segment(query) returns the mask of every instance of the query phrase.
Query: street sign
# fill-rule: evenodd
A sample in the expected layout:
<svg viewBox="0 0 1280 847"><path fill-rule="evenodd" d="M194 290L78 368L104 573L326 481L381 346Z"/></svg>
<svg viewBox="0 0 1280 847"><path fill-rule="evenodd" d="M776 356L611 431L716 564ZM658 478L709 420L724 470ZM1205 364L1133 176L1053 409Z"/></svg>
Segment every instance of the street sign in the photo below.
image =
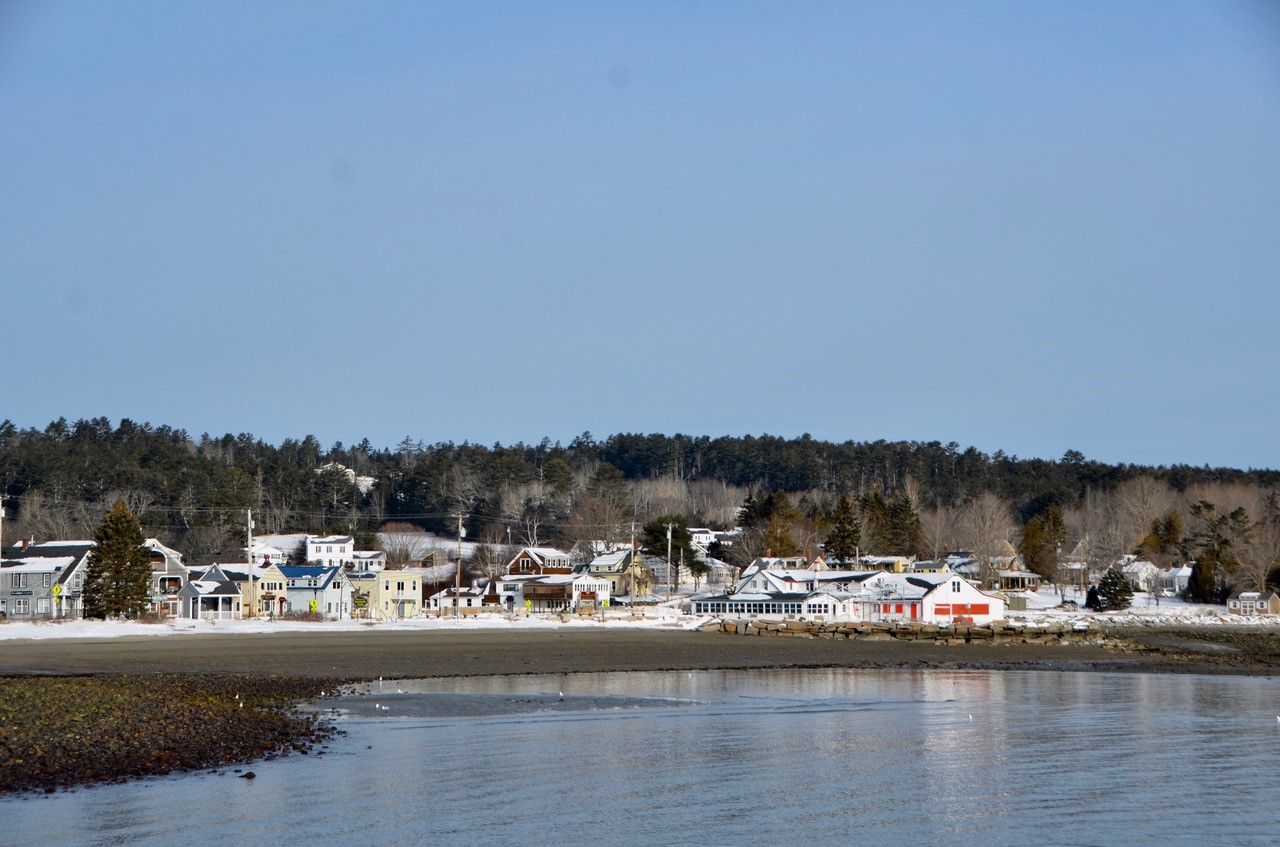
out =
<svg viewBox="0 0 1280 847"><path fill-rule="evenodd" d="M318 608L318 604L317 600L313 599L308 603L310 612L316 612Z"/></svg>
<svg viewBox="0 0 1280 847"><path fill-rule="evenodd" d="M58 597L62 592L62 586L56 584L52 587L51 592L54 597Z"/></svg>

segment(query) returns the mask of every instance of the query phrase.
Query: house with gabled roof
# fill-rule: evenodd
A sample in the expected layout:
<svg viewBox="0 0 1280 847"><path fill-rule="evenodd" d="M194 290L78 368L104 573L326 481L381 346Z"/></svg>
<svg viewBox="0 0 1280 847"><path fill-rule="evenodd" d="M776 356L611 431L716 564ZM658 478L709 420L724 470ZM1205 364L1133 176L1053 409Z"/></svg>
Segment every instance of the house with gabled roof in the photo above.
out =
<svg viewBox="0 0 1280 847"><path fill-rule="evenodd" d="M1245 591L1237 589L1228 597L1227 604L1228 613L1238 615L1247 615L1270 616L1280 615L1280 595L1271 590L1261 591Z"/></svg>
<svg viewBox="0 0 1280 847"><path fill-rule="evenodd" d="M242 617L241 587L219 565L212 565L197 573L179 590L180 615L185 618L207 620L238 619Z"/></svg>
<svg viewBox="0 0 1280 847"><path fill-rule="evenodd" d="M87 561L96 545L92 540L61 540L33 544L25 540L6 549L0 557L0 613L9 618L62 617L80 617L83 610L83 587L87 569Z"/></svg>
<svg viewBox="0 0 1280 847"><path fill-rule="evenodd" d="M608 582L611 597L628 596L638 596L650 594L652 590L652 573L645 563L643 555L628 548L596 556L587 567L586 572L592 576Z"/></svg>
<svg viewBox="0 0 1280 847"><path fill-rule="evenodd" d="M882 571L847 572L835 571L782 571L749 567L732 593L694 598L692 608L695 614L777 618L807 616L830 620L942 623L960 622L987 623L1005 617L1006 601L1002 595L982 591L967 580L953 574L900 574Z"/></svg>
<svg viewBox="0 0 1280 847"><path fill-rule="evenodd" d="M149 609L163 616L178 616L181 612L181 603L178 593L189 577L190 570L183 562L183 555L154 538L146 538L143 545L150 551L152 575Z"/></svg>
<svg viewBox="0 0 1280 847"><path fill-rule="evenodd" d="M396 619L418 616L423 612L423 589L428 580L435 579L437 575L428 569L418 568L399 568L375 572L353 573L344 575L352 588L351 601L352 617L374 619Z"/></svg>
<svg viewBox="0 0 1280 847"><path fill-rule="evenodd" d="M275 600L276 612L315 613L332 620L345 619L351 614L352 584L345 576L341 567L307 566L280 566L278 570L285 580L285 589Z"/></svg>
<svg viewBox="0 0 1280 847"><path fill-rule="evenodd" d="M572 572L573 566L570 554L555 548L543 547L526 547L517 552L507 566L507 574L516 575L566 574Z"/></svg>
<svg viewBox="0 0 1280 847"><path fill-rule="evenodd" d="M215 564L190 574L190 582L227 582L236 588L237 597L241 602L236 606L237 612L236 617L267 617L280 611L280 601L286 589L286 580L276 565L255 565L247 563ZM183 617L190 617L190 602L182 605ZM184 595L179 591L179 595L189 601L192 596L191 591ZM220 590L216 596L226 597L228 593ZM219 607L218 611L227 612L226 608Z"/></svg>
<svg viewBox="0 0 1280 847"><path fill-rule="evenodd" d="M584 570L567 573L535 574L509 574L490 581L479 581L456 596L464 614L468 608L496 608L511 612L545 613L594 611L607 607L612 601L609 580L595 576ZM447 615L454 609L455 593L453 587L430 597L430 607Z"/></svg>

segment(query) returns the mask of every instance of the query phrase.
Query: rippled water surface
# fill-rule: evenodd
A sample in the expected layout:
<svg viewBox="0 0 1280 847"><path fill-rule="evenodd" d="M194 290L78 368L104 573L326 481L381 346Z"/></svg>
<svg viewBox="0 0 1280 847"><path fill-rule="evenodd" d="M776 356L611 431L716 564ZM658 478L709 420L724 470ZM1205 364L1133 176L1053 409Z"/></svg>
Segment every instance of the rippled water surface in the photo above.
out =
<svg viewBox="0 0 1280 847"><path fill-rule="evenodd" d="M1280 738L1280 687L1273 680L1213 677L1016 672L798 670L642 673L388 682L323 705L348 732L325 753L254 764L257 780L240 780L232 773L183 775L54 795L0 800L0 844L146 845L303 843L309 846L385 844L759 845L930 844L1278 844L1280 831L1274 812L1280 794L1274 761Z"/></svg>

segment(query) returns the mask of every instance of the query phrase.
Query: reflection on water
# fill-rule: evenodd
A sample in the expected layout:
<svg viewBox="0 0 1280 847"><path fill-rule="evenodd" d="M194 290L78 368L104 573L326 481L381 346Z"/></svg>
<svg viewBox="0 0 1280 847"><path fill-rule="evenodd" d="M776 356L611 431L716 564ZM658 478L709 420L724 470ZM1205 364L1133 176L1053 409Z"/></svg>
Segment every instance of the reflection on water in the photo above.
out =
<svg viewBox="0 0 1280 847"><path fill-rule="evenodd" d="M316 705L350 731L324 754L253 764L257 780L240 780L231 772L190 774L42 797L0 799L4 843L103 845L240 844L303 839L311 846L446 841L450 844L717 844L980 843L1273 844L1280 840L1280 826L1267 814L1278 794L1269 776L1279 728L1280 690L1271 680L1214 677L1006 672L800 670L642 673L383 682Z"/></svg>

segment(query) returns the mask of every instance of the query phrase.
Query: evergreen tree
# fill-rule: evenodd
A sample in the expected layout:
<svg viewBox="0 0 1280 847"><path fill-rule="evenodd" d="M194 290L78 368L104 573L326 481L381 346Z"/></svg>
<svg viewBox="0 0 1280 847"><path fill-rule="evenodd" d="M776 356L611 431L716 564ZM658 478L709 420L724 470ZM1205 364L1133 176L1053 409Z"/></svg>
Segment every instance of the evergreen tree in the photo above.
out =
<svg viewBox="0 0 1280 847"><path fill-rule="evenodd" d="M909 496L904 492L894 497L889 506L889 518L891 527L890 542L888 553L904 556L918 555L923 547L923 530L921 520Z"/></svg>
<svg viewBox="0 0 1280 847"><path fill-rule="evenodd" d="M149 549L143 546L145 540L137 519L122 502L117 502L106 515L94 534L95 547L89 556L83 596L85 618L105 618L121 615L136 616L144 611L150 597L152 574Z"/></svg>
<svg viewBox="0 0 1280 847"><path fill-rule="evenodd" d="M833 527L825 542L825 553L827 557L839 561L850 561L856 557L861 541L861 527L851 499L843 493L837 502L833 515Z"/></svg>
<svg viewBox="0 0 1280 847"><path fill-rule="evenodd" d="M1114 567L1108 569L1101 579L1097 591L1097 599L1103 611L1115 611L1129 608L1132 602L1133 591L1128 581L1119 569Z"/></svg>
<svg viewBox="0 0 1280 847"><path fill-rule="evenodd" d="M1067 529L1061 509L1055 504L1050 504L1044 513L1031 518L1023 528L1019 551L1028 569L1047 578L1053 578L1060 550L1067 540Z"/></svg>
<svg viewBox="0 0 1280 847"><path fill-rule="evenodd" d="M1217 604L1225 601L1228 589L1222 566L1213 553L1205 550L1193 564L1186 591L1186 599L1191 602L1211 604Z"/></svg>

